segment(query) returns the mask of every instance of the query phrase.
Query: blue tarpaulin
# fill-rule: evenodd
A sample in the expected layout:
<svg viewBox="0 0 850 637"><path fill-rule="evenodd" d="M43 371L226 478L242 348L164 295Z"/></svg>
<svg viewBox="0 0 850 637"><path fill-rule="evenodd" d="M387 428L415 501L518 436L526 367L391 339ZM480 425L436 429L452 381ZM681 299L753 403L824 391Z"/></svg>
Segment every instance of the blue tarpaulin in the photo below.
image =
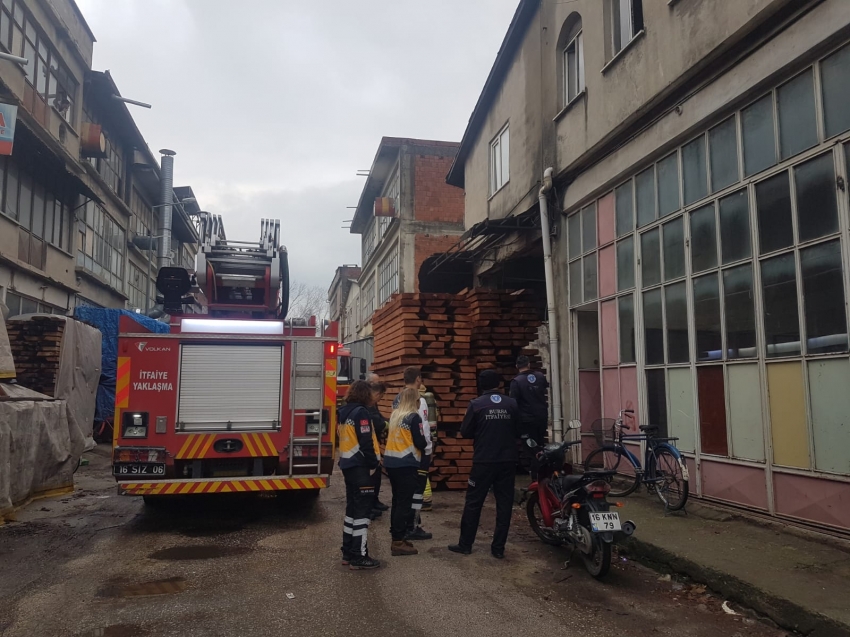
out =
<svg viewBox="0 0 850 637"><path fill-rule="evenodd" d="M119 320L121 315L127 315L152 333L168 333L170 329L169 325L137 313L124 310L95 308L81 306L74 309L74 317L99 329L102 334L102 357L101 376L97 394L95 416L95 423L111 420L114 414L115 392L118 349Z"/></svg>

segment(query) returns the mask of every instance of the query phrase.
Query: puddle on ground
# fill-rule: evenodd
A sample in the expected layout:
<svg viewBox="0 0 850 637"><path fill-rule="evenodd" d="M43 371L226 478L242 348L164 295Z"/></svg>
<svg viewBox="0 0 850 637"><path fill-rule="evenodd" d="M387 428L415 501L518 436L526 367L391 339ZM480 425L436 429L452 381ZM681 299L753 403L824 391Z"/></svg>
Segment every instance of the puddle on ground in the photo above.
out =
<svg viewBox="0 0 850 637"><path fill-rule="evenodd" d="M95 629L84 633L80 633L77 637L141 637L148 633L143 629L135 625L123 624L118 624Z"/></svg>
<svg viewBox="0 0 850 637"><path fill-rule="evenodd" d="M213 545L191 545L187 546L180 546L159 550L148 556L153 559L162 560L199 560L212 559L243 554L249 552L250 549L243 547L228 547Z"/></svg>
<svg viewBox="0 0 850 637"><path fill-rule="evenodd" d="M123 583L109 584L98 591L98 596L102 597L123 598L161 595L178 593L186 589L186 581L180 577L171 578L138 583ZM107 632L103 633L87 633L87 635L94 635L98 634L128 637L144 634L139 632ZM134 626L116 625L97 630L126 629L141 630Z"/></svg>

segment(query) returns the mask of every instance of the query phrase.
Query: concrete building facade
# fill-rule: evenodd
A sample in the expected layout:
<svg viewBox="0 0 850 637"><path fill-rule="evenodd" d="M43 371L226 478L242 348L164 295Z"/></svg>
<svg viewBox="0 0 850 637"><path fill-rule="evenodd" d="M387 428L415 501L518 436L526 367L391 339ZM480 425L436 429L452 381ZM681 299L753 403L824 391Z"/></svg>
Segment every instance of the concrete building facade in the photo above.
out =
<svg viewBox="0 0 850 637"><path fill-rule="evenodd" d="M456 244L464 230L464 197L461 189L446 184L445 176L454 159L458 143L384 137L379 147L359 200L351 226L351 233L361 235L362 261L359 288L360 313L355 319L356 340L370 338L372 334L371 315L396 293L419 291L419 272L424 261L435 254L443 252Z"/></svg>
<svg viewBox="0 0 850 637"><path fill-rule="evenodd" d="M36 312L71 313L78 304L145 310L153 307L156 261L149 265L144 243L135 238L147 234L155 239L159 234L159 166L140 133L110 74L90 70L95 39L73 0L7 0L0 4L0 49L29 60L27 66L0 60L0 101L19 106L13 155L0 158L0 296L13 314ZM174 262L193 268L198 238L185 206L174 212Z"/></svg>
<svg viewBox="0 0 850 637"><path fill-rule="evenodd" d="M361 272L360 267L356 265L344 265L338 267L335 274L328 292L329 320L339 322L339 333L343 343L354 338L355 332L354 316L349 299L352 293L359 299L359 289L358 282Z"/></svg>
<svg viewBox="0 0 850 637"><path fill-rule="evenodd" d="M850 159L850 13L844 0L747 0L719 5L695 0L582 0L560 3L521 1L447 179L465 188L467 225L536 214L536 195L544 167L554 167L553 242L565 418L580 418L591 446L590 423L632 407L641 422L660 426L661 433L677 437L690 469L690 487L695 495L793 520L850 531L850 433L846 421L850 360L846 302L850 281L850 232L847 182ZM511 264L503 242L475 260L476 274ZM524 233L526 244L538 240L532 233Z"/></svg>

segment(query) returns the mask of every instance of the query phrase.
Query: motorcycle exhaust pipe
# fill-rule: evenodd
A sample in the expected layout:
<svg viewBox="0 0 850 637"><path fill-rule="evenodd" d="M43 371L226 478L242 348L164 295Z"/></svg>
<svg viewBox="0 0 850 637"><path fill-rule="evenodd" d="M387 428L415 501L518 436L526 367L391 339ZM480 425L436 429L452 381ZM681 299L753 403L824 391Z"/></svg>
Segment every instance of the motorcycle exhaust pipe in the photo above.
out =
<svg viewBox="0 0 850 637"><path fill-rule="evenodd" d="M633 521L629 520L622 524L621 530L623 534L627 537L631 536L636 531L636 525Z"/></svg>

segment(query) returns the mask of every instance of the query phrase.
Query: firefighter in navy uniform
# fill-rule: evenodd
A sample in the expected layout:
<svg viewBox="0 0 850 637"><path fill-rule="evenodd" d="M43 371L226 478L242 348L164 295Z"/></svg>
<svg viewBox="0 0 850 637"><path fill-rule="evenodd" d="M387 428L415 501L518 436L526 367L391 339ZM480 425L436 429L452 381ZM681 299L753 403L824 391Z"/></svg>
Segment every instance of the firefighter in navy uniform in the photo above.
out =
<svg viewBox="0 0 850 637"><path fill-rule="evenodd" d="M520 434L523 441L530 438L541 444L544 442L548 427L548 421L549 413L547 399L548 382L542 372L530 370L530 362L527 356L522 355L517 358L516 364L519 374L511 381L510 390L510 397L517 401L520 415ZM522 445L523 452L524 469L528 470L533 465L534 457L534 451L529 449L526 445Z"/></svg>
<svg viewBox="0 0 850 637"><path fill-rule="evenodd" d="M366 381L355 381L350 386L345 398L345 404L338 412L339 452L339 465L344 477L346 489L346 507L342 551L342 563L353 570L378 568L381 563L369 557L367 542L368 530L375 492L374 473L380 469L380 449L368 409L374 400L371 387Z"/></svg>
<svg viewBox="0 0 850 637"><path fill-rule="evenodd" d="M519 410L515 400L500 393L501 376L494 370L484 370L479 376L479 385L482 395L471 402L461 425L461 436L474 439L473 463L468 484L458 543L448 547L450 551L463 554L470 554L477 533L482 507L491 486L496 500L496 524L491 546L492 556L503 559L510 524L514 493L515 469L518 457L516 442L519 434Z"/></svg>

